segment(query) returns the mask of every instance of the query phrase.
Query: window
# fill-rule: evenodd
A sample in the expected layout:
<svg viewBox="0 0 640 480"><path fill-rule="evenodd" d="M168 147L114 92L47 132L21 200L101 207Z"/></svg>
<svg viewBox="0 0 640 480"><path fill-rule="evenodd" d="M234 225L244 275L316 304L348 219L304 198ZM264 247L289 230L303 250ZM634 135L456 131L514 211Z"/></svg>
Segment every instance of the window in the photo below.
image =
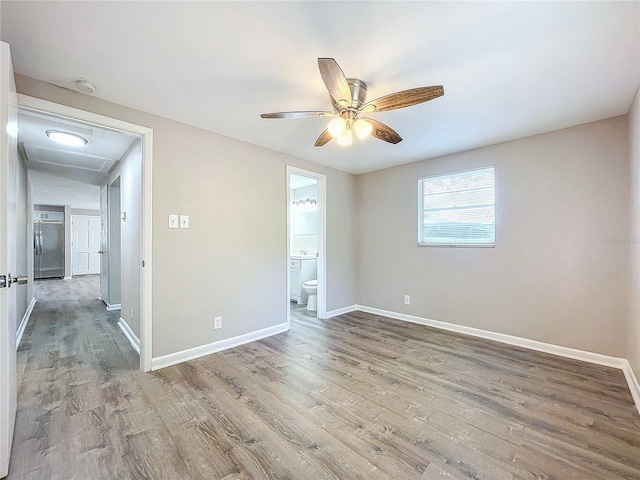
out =
<svg viewBox="0 0 640 480"><path fill-rule="evenodd" d="M490 247L495 246L495 166L423 178L419 179L418 189L419 195L418 246L459 246Z"/></svg>

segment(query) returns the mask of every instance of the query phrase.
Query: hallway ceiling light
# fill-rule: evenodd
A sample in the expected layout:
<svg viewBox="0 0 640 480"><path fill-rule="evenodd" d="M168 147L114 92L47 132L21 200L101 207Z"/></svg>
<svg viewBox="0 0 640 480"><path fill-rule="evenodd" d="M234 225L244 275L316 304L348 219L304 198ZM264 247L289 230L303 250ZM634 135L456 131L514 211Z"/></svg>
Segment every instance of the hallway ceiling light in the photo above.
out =
<svg viewBox="0 0 640 480"><path fill-rule="evenodd" d="M67 146L75 147L79 147L84 146L88 144L88 139L82 136L73 133L65 132L57 130L47 130L46 134L50 139L59 144Z"/></svg>

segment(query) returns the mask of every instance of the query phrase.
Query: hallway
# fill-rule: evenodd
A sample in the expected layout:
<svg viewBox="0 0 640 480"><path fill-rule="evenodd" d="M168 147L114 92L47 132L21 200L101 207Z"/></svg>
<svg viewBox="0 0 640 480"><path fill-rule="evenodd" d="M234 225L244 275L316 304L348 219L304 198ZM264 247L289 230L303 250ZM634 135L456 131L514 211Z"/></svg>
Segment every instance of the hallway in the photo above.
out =
<svg viewBox="0 0 640 480"><path fill-rule="evenodd" d="M77 478L69 474L75 466L86 473L98 467L91 463L109 461L108 454L116 452L105 447L108 440L107 431L101 423L101 417L129 406L126 399L132 391L140 390L133 381L140 361L117 325L120 311L107 312L103 303L99 299L99 275L88 275L66 280L42 280L35 283L36 305L18 350L18 410L9 478ZM108 455L95 455L96 447Z"/></svg>

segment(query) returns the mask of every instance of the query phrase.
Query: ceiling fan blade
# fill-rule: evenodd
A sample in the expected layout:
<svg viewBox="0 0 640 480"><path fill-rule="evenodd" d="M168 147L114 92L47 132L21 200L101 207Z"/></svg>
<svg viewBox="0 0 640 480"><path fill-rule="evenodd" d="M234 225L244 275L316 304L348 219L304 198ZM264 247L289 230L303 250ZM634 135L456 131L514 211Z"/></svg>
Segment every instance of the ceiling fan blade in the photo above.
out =
<svg viewBox="0 0 640 480"><path fill-rule="evenodd" d="M339 103L342 99L350 106L352 96L350 88L344 73L333 58L319 58L318 62L320 73L324 83L335 103Z"/></svg>
<svg viewBox="0 0 640 480"><path fill-rule="evenodd" d="M312 111L298 111L294 112L287 112L265 113L260 115L261 118L269 119L283 119L300 118L319 117L323 117L334 116L337 114L334 112Z"/></svg>
<svg viewBox="0 0 640 480"><path fill-rule="evenodd" d="M396 132L392 129L386 125L370 118L362 118L366 121L373 126L370 135L375 137L379 139L392 144L396 144L402 141L402 137Z"/></svg>
<svg viewBox="0 0 640 480"><path fill-rule="evenodd" d="M408 107L431 100L444 95L444 91L443 86L430 86L428 87L421 87L402 91L381 97L363 105L360 111L368 113L392 110Z"/></svg>
<svg viewBox="0 0 640 480"><path fill-rule="evenodd" d="M330 133L328 129L327 129L322 132L322 133L318 138L315 143L314 145L315 147L319 147L324 145L330 141L333 137Z"/></svg>

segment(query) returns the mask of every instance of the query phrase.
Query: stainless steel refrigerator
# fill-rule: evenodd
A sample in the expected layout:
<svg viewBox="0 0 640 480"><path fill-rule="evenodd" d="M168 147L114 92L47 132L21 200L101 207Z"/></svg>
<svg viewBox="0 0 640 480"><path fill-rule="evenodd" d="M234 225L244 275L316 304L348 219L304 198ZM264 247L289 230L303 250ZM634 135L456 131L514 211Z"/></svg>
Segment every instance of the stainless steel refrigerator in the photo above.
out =
<svg viewBox="0 0 640 480"><path fill-rule="evenodd" d="M56 220L36 220L34 223L34 278L38 279L60 277L64 277L65 250L65 239L64 222Z"/></svg>

